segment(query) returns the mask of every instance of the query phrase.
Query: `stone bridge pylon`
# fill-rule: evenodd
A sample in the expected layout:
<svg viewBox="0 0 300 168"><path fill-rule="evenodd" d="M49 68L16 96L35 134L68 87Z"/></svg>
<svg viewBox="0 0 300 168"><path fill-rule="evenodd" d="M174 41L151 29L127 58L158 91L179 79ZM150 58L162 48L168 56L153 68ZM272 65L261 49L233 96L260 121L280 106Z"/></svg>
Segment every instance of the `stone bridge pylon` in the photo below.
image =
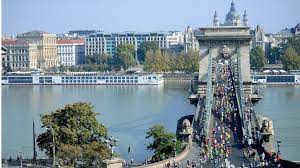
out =
<svg viewBox="0 0 300 168"><path fill-rule="evenodd" d="M232 1L230 10L226 16L224 24L220 24L218 19L217 12L215 12L213 22L213 26L207 27L202 27L195 31L195 36L199 43L200 49L200 57L199 70L198 83L199 81L198 89L198 93L200 97L205 96L206 92L206 87L208 79L207 73L208 75L209 56L211 56L214 61L212 62L217 63L220 58L227 59L236 64L237 68L240 68L241 81L243 81L245 95L251 94L252 90L251 87L250 64L249 51L250 53L250 40L251 42L250 28L248 25L248 21L246 11L244 13L242 22L241 22L238 14L235 9L235 5Z"/></svg>

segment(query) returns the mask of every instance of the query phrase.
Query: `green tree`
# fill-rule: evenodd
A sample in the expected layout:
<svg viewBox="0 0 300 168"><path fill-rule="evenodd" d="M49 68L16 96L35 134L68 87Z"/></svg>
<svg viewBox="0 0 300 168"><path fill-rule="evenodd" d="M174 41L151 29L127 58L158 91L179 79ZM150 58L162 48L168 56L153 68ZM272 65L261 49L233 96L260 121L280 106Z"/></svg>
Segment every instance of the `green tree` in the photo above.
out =
<svg viewBox="0 0 300 168"><path fill-rule="evenodd" d="M73 167L75 163L76 159L80 157L81 151L82 150L81 147L73 145L63 144L62 143L58 149L58 151L57 156L62 159L63 159L64 163L65 161L64 165L72 166Z"/></svg>
<svg viewBox="0 0 300 168"><path fill-rule="evenodd" d="M157 51L149 50L146 52L146 56L144 64L144 70L150 72L164 72L168 70L169 70L168 60L167 56L162 54L161 50L155 50Z"/></svg>
<svg viewBox="0 0 300 168"><path fill-rule="evenodd" d="M149 72L153 72L155 71L156 57L155 59L156 55L155 51L151 50L148 50L146 53L146 55L143 69L145 69L143 70Z"/></svg>
<svg viewBox="0 0 300 168"><path fill-rule="evenodd" d="M283 57L281 59L283 66L285 70L295 70L300 69L300 55L299 57L296 51L293 47L288 47L285 51Z"/></svg>
<svg viewBox="0 0 300 168"><path fill-rule="evenodd" d="M135 53L135 49L134 45L130 44L119 44L117 47L117 51L115 57L115 63L118 69L124 68L123 69L125 70L132 66L136 65Z"/></svg>
<svg viewBox="0 0 300 168"><path fill-rule="evenodd" d="M191 73L197 72L199 71L199 67L200 57L199 52L194 50L189 50L187 54L186 53L185 69L186 72Z"/></svg>
<svg viewBox="0 0 300 168"><path fill-rule="evenodd" d="M179 152L182 148L182 143L183 142L179 141L174 142L175 138L175 134L171 133L168 133L162 125L154 125L154 126L150 128L148 132L146 132L147 136L146 137L147 139L151 138L153 140L147 147L148 150L152 150L154 151L154 155L152 157L152 161L155 162L163 160L171 157L174 156L174 146L177 152Z"/></svg>
<svg viewBox="0 0 300 168"><path fill-rule="evenodd" d="M159 45L158 42L155 41L149 42L148 41L146 42L141 43L137 51L137 58L140 63L144 63L146 54L146 52L150 50L155 51L159 49Z"/></svg>
<svg viewBox="0 0 300 168"><path fill-rule="evenodd" d="M253 69L258 70L259 70L265 65L266 61L265 55L264 52L261 47L254 47L256 48L252 48L250 52L250 64Z"/></svg>
<svg viewBox="0 0 300 168"><path fill-rule="evenodd" d="M92 142L92 143L84 145L83 146L83 154L82 154L84 162L86 167L92 167L92 166L94 162L99 165L101 161L110 157L110 152L106 145L102 143Z"/></svg>
<svg viewBox="0 0 300 168"><path fill-rule="evenodd" d="M268 59L269 61L269 63L275 64L279 61L277 60L280 60L280 48L278 47L272 47L270 50L270 55Z"/></svg>
<svg viewBox="0 0 300 168"><path fill-rule="evenodd" d="M50 157L53 156L52 149L53 148L52 137L54 137L56 150L62 150L67 148L71 151L77 151L77 147L80 147L84 149L84 145L93 143L97 143L98 145L105 146L103 139L107 137L107 130L105 126L100 123L96 120L97 113L93 111L93 106L89 103L81 102L69 104L62 108L50 113L41 116L42 128L47 128L48 129L37 137L37 143L40 149L46 152ZM108 149L99 151L93 151L104 158L110 155L108 147L105 147ZM74 158L73 154L72 156L67 156L70 158ZM71 146L65 146L69 144ZM60 152L63 153L63 151Z"/></svg>
<svg viewBox="0 0 300 168"><path fill-rule="evenodd" d="M294 48L297 54L300 55L300 38L290 38L287 43L287 46L290 47Z"/></svg>

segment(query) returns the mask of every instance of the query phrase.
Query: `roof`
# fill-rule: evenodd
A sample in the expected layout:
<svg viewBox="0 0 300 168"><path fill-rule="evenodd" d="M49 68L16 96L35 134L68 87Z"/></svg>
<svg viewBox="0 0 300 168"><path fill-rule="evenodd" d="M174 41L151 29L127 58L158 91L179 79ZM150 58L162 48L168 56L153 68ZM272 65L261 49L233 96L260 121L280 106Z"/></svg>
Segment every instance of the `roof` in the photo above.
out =
<svg viewBox="0 0 300 168"><path fill-rule="evenodd" d="M26 42L14 39L2 39L2 44L3 46L14 45L25 45L29 43Z"/></svg>
<svg viewBox="0 0 300 168"><path fill-rule="evenodd" d="M75 44L82 43L83 44L84 43L84 39L59 39L59 41L58 39L56 43L59 44Z"/></svg>
<svg viewBox="0 0 300 168"><path fill-rule="evenodd" d="M26 32L19 35L24 36L40 36L44 34L50 34L48 32L37 30L33 30L35 31Z"/></svg>

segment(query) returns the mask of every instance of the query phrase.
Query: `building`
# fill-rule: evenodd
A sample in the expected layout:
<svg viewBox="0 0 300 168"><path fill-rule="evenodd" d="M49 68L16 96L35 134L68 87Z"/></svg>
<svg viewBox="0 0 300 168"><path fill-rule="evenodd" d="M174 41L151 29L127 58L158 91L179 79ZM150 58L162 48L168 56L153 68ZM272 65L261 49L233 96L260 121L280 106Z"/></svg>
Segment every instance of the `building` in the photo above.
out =
<svg viewBox="0 0 300 168"><path fill-rule="evenodd" d="M57 40L57 54L61 65L66 66L71 66L81 64L85 63L84 62L84 39L59 39L61 40Z"/></svg>
<svg viewBox="0 0 300 168"><path fill-rule="evenodd" d="M183 36L181 32L163 32L141 33L132 32L116 33L111 33L97 32L97 33L89 35L85 40L85 55L93 55L96 53L103 54L103 53L107 54L114 55L119 44L130 44L134 45L136 50L137 50L141 43L148 41L150 42L154 41L158 42L159 48L162 49L168 49L172 47L170 46L175 46L183 43Z"/></svg>
<svg viewBox="0 0 300 168"><path fill-rule="evenodd" d="M59 60L57 56L56 38L56 34L50 34L46 32L40 31L30 31L32 32L28 32L21 34L20 33L17 37L18 41L21 41L26 42L32 44L36 44L38 49L37 56L37 67L43 69L45 69L58 66L59 64Z"/></svg>
<svg viewBox="0 0 300 168"><path fill-rule="evenodd" d="M294 35L298 37L300 37L300 23L298 23L293 30Z"/></svg>
<svg viewBox="0 0 300 168"><path fill-rule="evenodd" d="M194 32L190 26L188 26L184 32L184 49L185 53L189 52L187 51L191 49L194 50L199 50L199 44L194 35Z"/></svg>
<svg viewBox="0 0 300 168"><path fill-rule="evenodd" d="M100 31L94 30L71 30L67 33L69 34L67 35L74 36L89 37L88 36L97 32L101 32Z"/></svg>
<svg viewBox="0 0 300 168"><path fill-rule="evenodd" d="M3 41L2 39L2 44L6 49L6 54L2 56L2 69L9 68L9 67L13 70L28 70L37 69L37 45L35 44L22 41L14 39L4 39Z"/></svg>

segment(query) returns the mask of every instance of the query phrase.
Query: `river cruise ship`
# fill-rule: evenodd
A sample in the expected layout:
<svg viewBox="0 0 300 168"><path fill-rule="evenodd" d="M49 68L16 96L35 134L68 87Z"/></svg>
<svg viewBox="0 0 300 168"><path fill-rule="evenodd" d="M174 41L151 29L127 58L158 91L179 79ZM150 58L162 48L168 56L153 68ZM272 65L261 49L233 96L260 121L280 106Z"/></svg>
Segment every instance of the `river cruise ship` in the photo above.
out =
<svg viewBox="0 0 300 168"><path fill-rule="evenodd" d="M6 75L2 76L2 85L158 85L163 84L163 76L160 74L103 74L96 72L74 72L63 74L46 74L42 73L24 72L13 72Z"/></svg>
<svg viewBox="0 0 300 168"><path fill-rule="evenodd" d="M252 83L267 84L272 84L276 85L285 84L294 84L292 85L298 84L299 86L300 82L300 71L293 70L289 72L291 73L287 73L285 72L281 73L278 71L266 73L256 73L251 75L252 81Z"/></svg>

